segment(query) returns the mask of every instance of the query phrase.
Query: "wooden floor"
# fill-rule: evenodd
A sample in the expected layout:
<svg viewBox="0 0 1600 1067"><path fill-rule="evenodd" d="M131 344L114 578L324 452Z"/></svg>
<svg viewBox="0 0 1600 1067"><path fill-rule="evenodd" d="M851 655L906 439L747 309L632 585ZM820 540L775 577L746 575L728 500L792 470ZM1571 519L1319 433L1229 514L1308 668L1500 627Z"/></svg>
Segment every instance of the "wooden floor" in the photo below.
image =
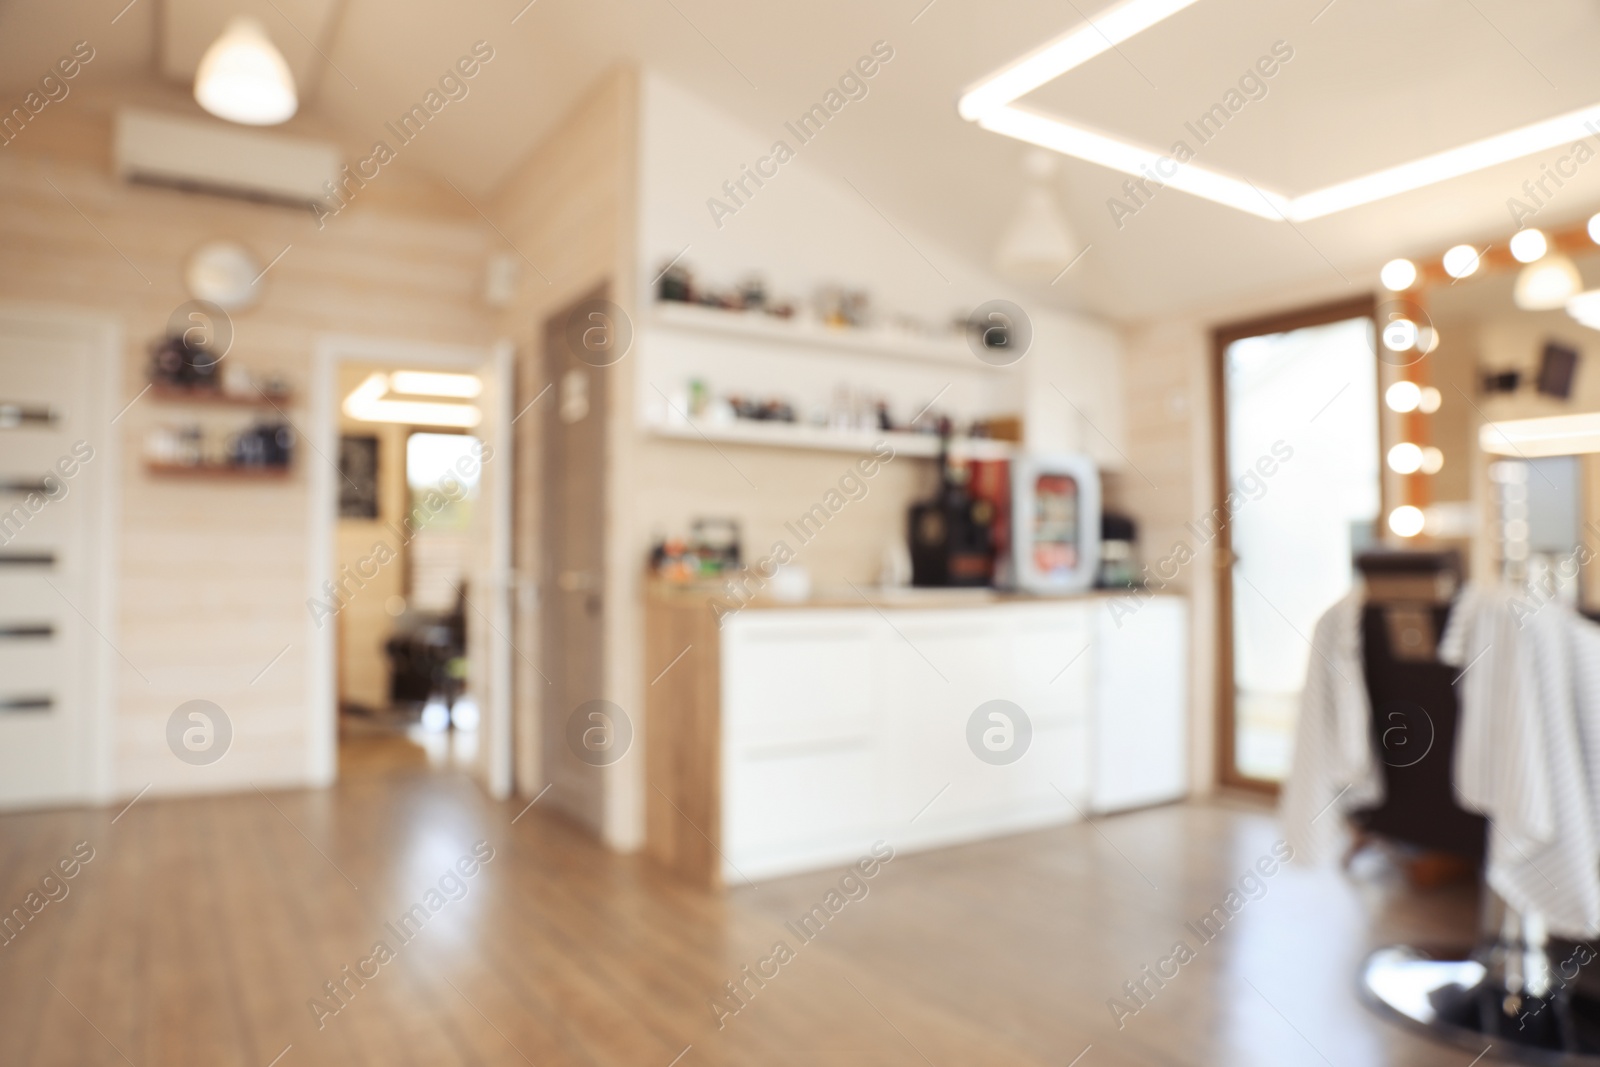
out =
<svg viewBox="0 0 1600 1067"><path fill-rule="evenodd" d="M1430 1045L1369 1014L1354 998L1354 971L1368 947L1397 940L1436 941L1469 937L1475 903L1465 887L1419 896L1380 871L1359 878L1287 868L1119 1031L1106 1002L1187 934L1182 924L1207 912L1277 839L1271 815L1238 804L1180 805L955 849L894 858L813 942L802 944L784 925L821 901L839 871L782 879L714 898L672 883L640 859L609 854L539 806L489 802L468 778L386 753L364 763L333 790L182 800L142 799L113 822L116 809L0 816L0 908L20 907L49 868L87 840L95 855L0 953L0 1065L173 1067L301 1067L305 1065L899 1065L1049 1065L1089 1067L1138 1064L1465 1067L1461 1051ZM495 854L405 945L387 929L481 839ZM783 939L796 954L719 1029L708 1003ZM321 1024L308 1003L382 941L398 949Z"/></svg>

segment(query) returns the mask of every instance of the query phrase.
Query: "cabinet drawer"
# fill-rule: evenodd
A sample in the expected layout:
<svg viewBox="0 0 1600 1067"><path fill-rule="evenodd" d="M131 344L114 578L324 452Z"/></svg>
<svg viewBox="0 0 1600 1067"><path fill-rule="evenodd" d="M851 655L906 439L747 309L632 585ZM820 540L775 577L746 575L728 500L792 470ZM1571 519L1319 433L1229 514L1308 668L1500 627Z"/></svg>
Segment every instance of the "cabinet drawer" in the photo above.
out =
<svg viewBox="0 0 1600 1067"><path fill-rule="evenodd" d="M762 751L732 758L724 769L724 851L736 866L743 860L766 868L787 851L800 851L870 833L878 805L878 775L876 745L864 740Z"/></svg>
<svg viewBox="0 0 1600 1067"><path fill-rule="evenodd" d="M873 630L860 619L836 619L828 612L817 619L737 620L723 636L723 727L725 740L736 752L751 748L864 738L876 730Z"/></svg>

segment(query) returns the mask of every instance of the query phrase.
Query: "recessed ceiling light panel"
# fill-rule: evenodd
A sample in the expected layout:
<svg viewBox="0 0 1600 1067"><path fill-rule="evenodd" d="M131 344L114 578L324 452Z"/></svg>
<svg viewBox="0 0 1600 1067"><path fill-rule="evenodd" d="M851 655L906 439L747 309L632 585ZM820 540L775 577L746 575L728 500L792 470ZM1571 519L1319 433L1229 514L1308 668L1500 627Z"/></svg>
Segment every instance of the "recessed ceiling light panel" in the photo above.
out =
<svg viewBox="0 0 1600 1067"><path fill-rule="evenodd" d="M994 73L962 96L957 108L963 118L975 121L1010 103L1191 5L1198 0L1123 0L1077 29L1068 32Z"/></svg>
<svg viewBox="0 0 1600 1067"><path fill-rule="evenodd" d="M981 127L1147 180L1157 163L1167 158L1160 152L1015 106L1018 99L1194 4L1198 0L1124 0L1092 20L998 70L969 89L958 101L958 113ZM1600 106L1596 104L1294 197L1271 191L1252 182L1210 171L1191 162L1168 168L1172 173L1159 175L1160 183L1260 217L1294 222L1307 221L1388 198L1584 139L1600 119Z"/></svg>

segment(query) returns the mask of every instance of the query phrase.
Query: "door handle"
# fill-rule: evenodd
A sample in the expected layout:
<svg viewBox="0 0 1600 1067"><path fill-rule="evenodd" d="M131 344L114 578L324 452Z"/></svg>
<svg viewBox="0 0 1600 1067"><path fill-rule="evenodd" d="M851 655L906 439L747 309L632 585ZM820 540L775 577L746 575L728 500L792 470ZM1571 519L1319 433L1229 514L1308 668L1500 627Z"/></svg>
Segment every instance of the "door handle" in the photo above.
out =
<svg viewBox="0 0 1600 1067"><path fill-rule="evenodd" d="M47 495L51 492L50 487L45 480L32 480L9 479L0 481L0 492L19 494L36 493Z"/></svg>
<svg viewBox="0 0 1600 1067"><path fill-rule="evenodd" d="M25 401L10 401L0 400L0 429L11 429L30 424L54 425L58 419L57 413L50 407L31 404Z"/></svg>
<svg viewBox="0 0 1600 1067"><path fill-rule="evenodd" d="M557 587L565 592L578 592L596 589L599 584L597 575L593 572L578 570L567 570L559 573L557 577Z"/></svg>

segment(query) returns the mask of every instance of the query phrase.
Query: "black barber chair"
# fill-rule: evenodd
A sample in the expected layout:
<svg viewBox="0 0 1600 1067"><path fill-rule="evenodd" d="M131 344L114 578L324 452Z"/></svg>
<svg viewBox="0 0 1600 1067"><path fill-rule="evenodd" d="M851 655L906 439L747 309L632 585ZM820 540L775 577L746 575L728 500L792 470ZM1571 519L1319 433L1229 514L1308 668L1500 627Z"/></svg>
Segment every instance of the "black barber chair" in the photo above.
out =
<svg viewBox="0 0 1600 1067"><path fill-rule="evenodd" d="M1360 832L1458 856L1482 869L1490 830L1485 819L1458 806L1453 786L1460 670L1438 662L1437 646L1447 626L1462 572L1455 553L1372 553L1359 558L1368 596L1362 619L1363 659L1373 716L1372 735L1386 787L1384 802L1351 818ZM1409 946L1388 946L1368 956L1360 979L1367 1004L1394 1020L1477 1054L1492 1044L1495 1058L1528 1064L1600 1065L1600 990L1593 989L1599 947L1549 939L1541 916L1518 914L1485 885L1478 943L1472 951L1422 950Z"/></svg>
<svg viewBox="0 0 1600 1067"><path fill-rule="evenodd" d="M1460 559L1455 553L1385 553L1364 554L1357 563L1366 580L1367 599L1362 616L1362 643L1365 677L1373 714L1372 735L1385 787L1385 799L1379 806L1354 815L1351 822L1365 834L1456 857L1480 868L1486 852L1487 820L1458 806L1451 781L1458 713L1456 681L1459 671L1438 661L1437 649L1450 617L1453 597L1460 583Z"/></svg>

